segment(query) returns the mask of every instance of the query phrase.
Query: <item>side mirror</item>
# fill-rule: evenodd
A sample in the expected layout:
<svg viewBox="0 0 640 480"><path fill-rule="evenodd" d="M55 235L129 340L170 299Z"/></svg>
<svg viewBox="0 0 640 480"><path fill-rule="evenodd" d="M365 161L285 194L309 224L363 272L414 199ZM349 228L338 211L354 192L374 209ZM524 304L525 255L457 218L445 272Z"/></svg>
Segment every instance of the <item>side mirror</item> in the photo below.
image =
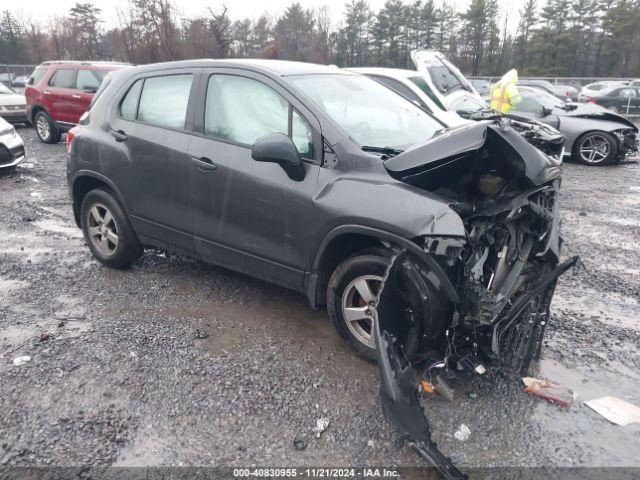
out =
<svg viewBox="0 0 640 480"><path fill-rule="evenodd" d="M546 107L542 107L542 114L545 116L549 115L554 111L550 108Z"/></svg>
<svg viewBox="0 0 640 480"><path fill-rule="evenodd" d="M29 77L28 81L28 85L34 85L35 81L34 77Z"/></svg>
<svg viewBox="0 0 640 480"><path fill-rule="evenodd" d="M299 181L303 180L305 175L304 165L294 144L288 136L282 133L272 133L258 138L253 145L251 154L253 159L257 161L264 162L278 163L292 180Z"/></svg>

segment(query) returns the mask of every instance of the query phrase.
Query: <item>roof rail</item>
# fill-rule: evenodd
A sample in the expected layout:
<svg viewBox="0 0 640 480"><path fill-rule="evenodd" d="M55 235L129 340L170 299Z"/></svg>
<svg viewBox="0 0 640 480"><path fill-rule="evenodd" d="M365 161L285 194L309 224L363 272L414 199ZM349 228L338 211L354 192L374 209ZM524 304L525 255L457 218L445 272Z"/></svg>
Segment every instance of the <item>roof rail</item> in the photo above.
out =
<svg viewBox="0 0 640 480"><path fill-rule="evenodd" d="M96 66L103 65L132 65L128 62L112 61L97 61L75 60L52 60L50 61L45 61L40 64L44 66L47 65L55 65L59 64L64 65L64 64L77 65L85 65L89 66L96 65Z"/></svg>

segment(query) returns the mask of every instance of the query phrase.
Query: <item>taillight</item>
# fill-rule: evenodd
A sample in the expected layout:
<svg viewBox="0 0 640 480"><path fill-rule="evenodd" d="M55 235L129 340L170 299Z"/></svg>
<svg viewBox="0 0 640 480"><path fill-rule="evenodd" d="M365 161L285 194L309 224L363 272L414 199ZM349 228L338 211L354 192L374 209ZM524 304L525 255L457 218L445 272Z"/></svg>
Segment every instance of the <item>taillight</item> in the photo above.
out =
<svg viewBox="0 0 640 480"><path fill-rule="evenodd" d="M68 153L70 153L72 144L72 142L76 133L78 132L79 128L78 126L75 126L67 132L67 140L66 138L67 145L67 149Z"/></svg>
<svg viewBox="0 0 640 480"><path fill-rule="evenodd" d="M596 104L594 103L596 103L596 99L591 97L592 98L588 98L587 102L590 103Z"/></svg>

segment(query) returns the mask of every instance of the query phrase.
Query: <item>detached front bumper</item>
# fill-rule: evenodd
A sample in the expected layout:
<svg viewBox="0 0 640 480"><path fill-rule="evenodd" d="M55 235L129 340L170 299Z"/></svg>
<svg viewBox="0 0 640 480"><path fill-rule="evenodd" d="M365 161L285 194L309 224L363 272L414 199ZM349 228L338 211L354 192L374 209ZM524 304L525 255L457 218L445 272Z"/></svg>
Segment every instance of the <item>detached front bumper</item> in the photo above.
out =
<svg viewBox="0 0 640 480"><path fill-rule="evenodd" d="M637 135L633 130L630 129L613 132L618 140L619 152L619 156L621 159L627 156L638 152L639 145Z"/></svg>
<svg viewBox="0 0 640 480"><path fill-rule="evenodd" d="M6 132L0 132L0 169L5 168L10 168L15 166L22 162L25 158L25 152L23 142L20 136L13 129Z"/></svg>

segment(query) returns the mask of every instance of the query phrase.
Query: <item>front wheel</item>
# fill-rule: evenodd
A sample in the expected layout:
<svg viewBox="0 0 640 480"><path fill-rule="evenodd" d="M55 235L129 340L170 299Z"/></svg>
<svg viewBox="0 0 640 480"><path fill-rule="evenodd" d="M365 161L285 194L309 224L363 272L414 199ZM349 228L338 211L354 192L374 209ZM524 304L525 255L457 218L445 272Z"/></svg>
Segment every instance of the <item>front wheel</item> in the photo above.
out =
<svg viewBox="0 0 640 480"><path fill-rule="evenodd" d="M615 159L617 155L617 145L613 136L606 132L600 131L590 132L584 135L577 140L573 148L573 156L575 160L585 165L600 166L612 163Z"/></svg>
<svg viewBox="0 0 640 480"><path fill-rule="evenodd" d="M327 293L327 307L329 315L336 329L358 354L369 361L376 361L375 340L373 334L373 310L376 299L382 285L382 281L390 258L383 249L374 249L353 255L342 262L335 270L329 281Z"/></svg>
<svg viewBox="0 0 640 480"><path fill-rule="evenodd" d="M89 192L82 201L81 212L81 226L86 241L94 257L107 267L120 269L127 268L137 260L143 254L143 249L123 209L111 193L104 189L94 189Z"/></svg>

